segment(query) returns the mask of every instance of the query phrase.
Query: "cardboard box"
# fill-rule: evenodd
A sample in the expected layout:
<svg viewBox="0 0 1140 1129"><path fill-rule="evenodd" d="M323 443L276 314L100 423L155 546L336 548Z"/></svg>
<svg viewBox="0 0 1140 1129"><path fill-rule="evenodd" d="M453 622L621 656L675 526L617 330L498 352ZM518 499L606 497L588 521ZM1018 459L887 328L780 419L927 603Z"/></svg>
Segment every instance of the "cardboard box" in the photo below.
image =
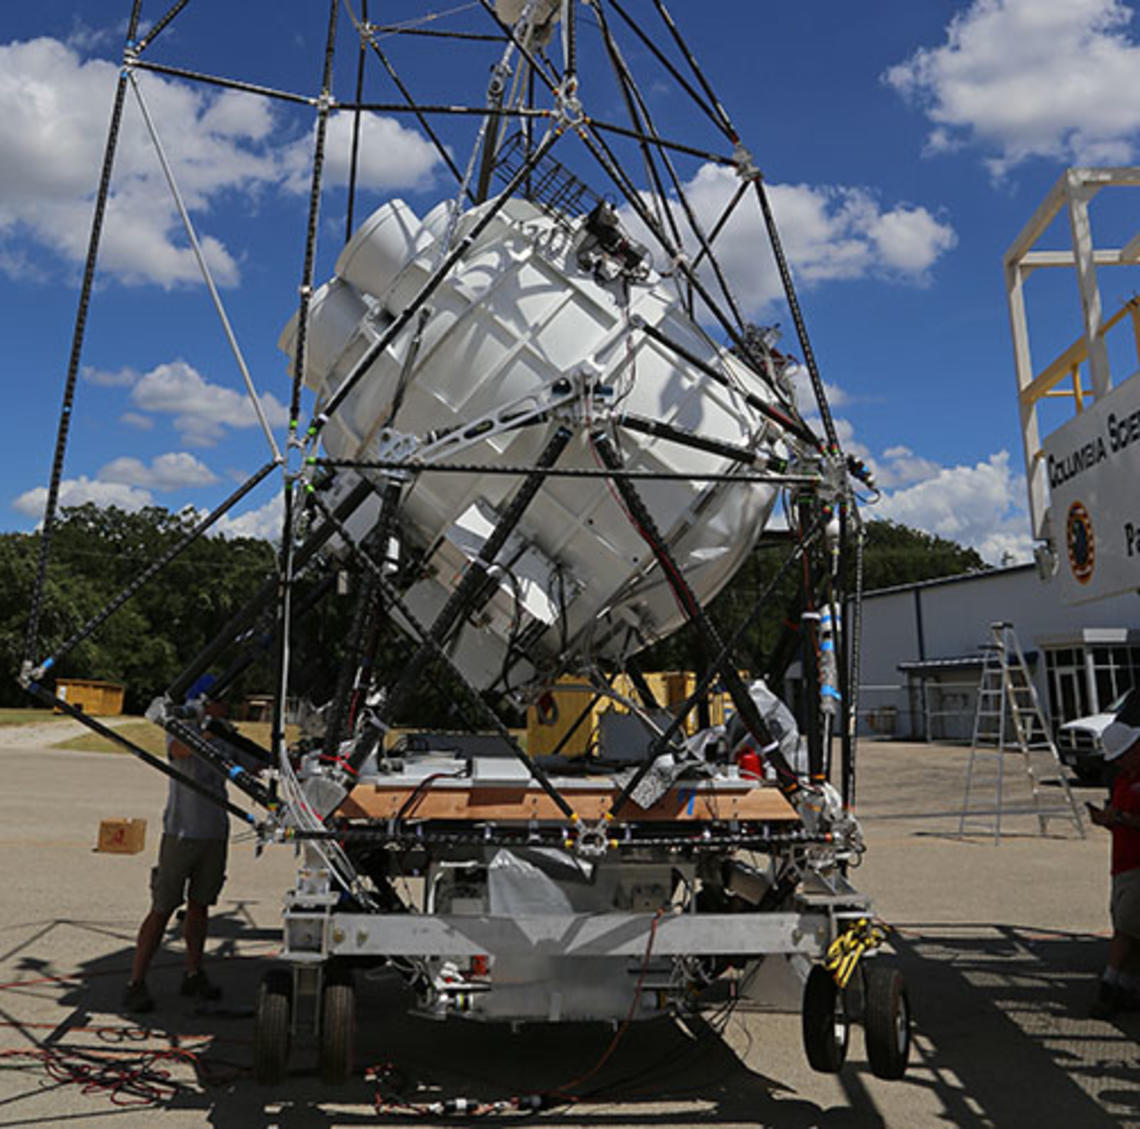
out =
<svg viewBox="0 0 1140 1129"><path fill-rule="evenodd" d="M98 835L97 851L103 852L133 854L141 852L145 846L146 826L148 822L144 819L120 819L101 820Z"/></svg>

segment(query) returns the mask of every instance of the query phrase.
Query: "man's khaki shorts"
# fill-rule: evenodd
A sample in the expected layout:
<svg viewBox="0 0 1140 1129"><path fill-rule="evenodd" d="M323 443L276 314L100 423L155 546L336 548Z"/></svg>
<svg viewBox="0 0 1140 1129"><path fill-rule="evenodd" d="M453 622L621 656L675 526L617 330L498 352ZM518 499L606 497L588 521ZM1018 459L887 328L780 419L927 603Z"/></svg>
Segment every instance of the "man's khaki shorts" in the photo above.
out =
<svg viewBox="0 0 1140 1129"><path fill-rule="evenodd" d="M164 834L161 840L158 862L151 872L152 911L169 914L187 899L206 906L215 905L224 883L227 848L227 839L199 839L185 838Z"/></svg>
<svg viewBox="0 0 1140 1129"><path fill-rule="evenodd" d="M1115 930L1140 941L1140 869L1132 869L1113 876L1112 881L1110 909L1112 923Z"/></svg>

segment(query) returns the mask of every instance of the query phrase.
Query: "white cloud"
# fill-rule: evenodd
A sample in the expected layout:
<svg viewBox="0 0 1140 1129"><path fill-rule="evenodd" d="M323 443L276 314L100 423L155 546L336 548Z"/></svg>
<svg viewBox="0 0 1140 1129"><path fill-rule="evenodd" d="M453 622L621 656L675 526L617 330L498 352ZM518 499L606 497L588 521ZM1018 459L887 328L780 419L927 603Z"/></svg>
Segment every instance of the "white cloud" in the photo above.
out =
<svg viewBox="0 0 1140 1129"><path fill-rule="evenodd" d="M97 386L106 387L130 387L137 383L140 378L138 371L128 367L115 371L100 370L88 365L81 367L81 374L84 380Z"/></svg>
<svg viewBox="0 0 1140 1129"><path fill-rule="evenodd" d="M259 426L254 408L246 394L209 382L185 361L178 360L160 365L141 376L130 392L131 403L141 411L172 415L174 425L185 443L191 446L212 446L220 440L226 428L246 428ZM261 392L260 400L270 427L280 427L288 422L287 407L270 393Z"/></svg>
<svg viewBox="0 0 1140 1129"><path fill-rule="evenodd" d="M879 457L871 460L871 465L877 481L882 488L893 488L909 485L927 480L939 474L943 468L933 461L915 454L909 447L898 445L884 450Z"/></svg>
<svg viewBox="0 0 1140 1129"><path fill-rule="evenodd" d="M1006 560L1025 561L1032 559L1032 541L1026 503L1025 477L1011 471L1009 452L1002 450L974 466L947 467L914 452L908 445L896 444L875 453L858 439L852 422L841 415L833 420L842 451L865 462L882 494L875 504L863 508L864 519L887 519L972 547L990 564L999 564ZM807 413L806 420L818 434L823 434L819 416ZM842 389L828 386L829 398L835 392L834 404L847 401ZM814 400L800 400L801 408L814 404Z"/></svg>
<svg viewBox="0 0 1140 1129"><path fill-rule="evenodd" d="M902 203L885 210L871 190L858 187L769 184L767 191L786 254L799 284L813 285L829 281L877 278L923 286L934 263L958 242L952 227L922 207ZM717 257L747 315L753 316L784 294L759 208L749 193L739 205L718 236L715 247ZM707 163L684 188L704 232L712 230L740 184L734 170ZM639 239L653 241L635 216L623 208L623 219ZM714 294L719 292L711 272L702 267L704 280ZM687 222L678 204L674 206L679 227L685 232ZM700 246L694 240L685 250L694 258Z"/></svg>
<svg viewBox="0 0 1140 1129"><path fill-rule="evenodd" d="M94 194L118 66L102 59L81 60L74 50L55 40L45 38L0 45L0 148L6 155L0 169L0 237L27 236L69 262L81 262L86 252ZM136 106L129 104L125 113L100 253L100 265L126 282L155 282L167 287L199 279L198 267L181 234L178 219ZM189 208L202 213L219 192L253 185L276 175L272 156L250 144L265 132L251 126L241 135L211 125L208 112L227 98L205 94L188 86L141 75L140 83L162 134L179 142L169 153ZM234 257L208 233L201 239L204 252L220 284L233 285L240 277ZM267 109L249 113L267 121Z"/></svg>
<svg viewBox="0 0 1140 1129"><path fill-rule="evenodd" d="M94 197L118 66L104 59L82 59L73 47L52 38L0 44L0 241L0 271L16 276L24 259L13 245L28 240L70 264L81 262L86 254ZM138 80L199 233L202 249L218 284L231 287L240 281L239 255L209 233L209 212L223 194L239 192L250 198L271 186L294 191L302 181L306 189L310 141L278 142L279 123L267 100L234 91L218 93L201 86L139 73ZM134 98L128 95L100 251L100 268L128 284L155 283L167 288L201 281L198 269ZM374 114L366 120L361 168L364 186L382 188L419 185L428 180L437 155L418 133ZM331 120L329 159L330 175L345 179L351 118L343 114Z"/></svg>
<svg viewBox="0 0 1140 1129"><path fill-rule="evenodd" d="M814 416L817 407L808 369L804 364L794 363L786 371L786 375L791 379L800 413ZM844 390L837 385L824 381L823 386L829 407L833 409L848 403L849 398Z"/></svg>
<svg viewBox="0 0 1140 1129"><path fill-rule="evenodd" d="M405 127L392 118L384 118L372 113L363 113L361 117L360 144L357 171L357 186L361 189L385 190L427 188L432 181L434 169L439 160L435 147L417 131ZM353 113L335 113L328 118L323 175L326 185L347 186L350 173ZM289 191L307 193L310 189L315 130L313 134L292 144L284 153L284 166L287 171L285 186Z"/></svg>
<svg viewBox="0 0 1140 1129"><path fill-rule="evenodd" d="M884 81L925 112L933 126L927 140L929 152L949 151L972 142L991 155L988 165L998 177L1033 155L1067 163L1124 164L1133 161L1140 146L1140 46L1129 32L1133 13L1124 0L975 0L949 22L944 45L920 49L885 73Z"/></svg>
<svg viewBox="0 0 1140 1129"><path fill-rule="evenodd" d="M152 504L153 498L149 491L126 484L91 480L84 475L74 479L62 480L57 503L61 507L77 506L90 502L100 507L114 506L129 512L141 509ZM25 492L12 501L12 507L25 516L38 519L42 518L47 499L47 488L41 486Z"/></svg>
<svg viewBox="0 0 1140 1129"><path fill-rule="evenodd" d="M220 480L203 462L186 452L171 452L154 458L149 465L134 457L124 456L116 459L102 467L96 477L101 482L123 484L160 490L174 490L188 487L212 485Z"/></svg>
<svg viewBox="0 0 1140 1129"><path fill-rule="evenodd" d="M1015 560L1031 559L1032 546L1025 506L1025 477L1011 472L1009 452L1001 451L974 466L942 467L915 484L887 493L877 505L866 511L868 517L889 519L975 548L986 561L997 565L1008 552Z"/></svg>
<svg viewBox="0 0 1140 1129"><path fill-rule="evenodd" d="M231 538L248 537L274 541L280 541L283 518L283 498L280 492L259 508L247 511L236 516L225 515L211 528L223 536Z"/></svg>
<svg viewBox="0 0 1140 1129"><path fill-rule="evenodd" d="M122 423L133 428L140 430L151 430L154 426L154 420L150 417L139 413L127 411L121 414L119 418Z"/></svg>

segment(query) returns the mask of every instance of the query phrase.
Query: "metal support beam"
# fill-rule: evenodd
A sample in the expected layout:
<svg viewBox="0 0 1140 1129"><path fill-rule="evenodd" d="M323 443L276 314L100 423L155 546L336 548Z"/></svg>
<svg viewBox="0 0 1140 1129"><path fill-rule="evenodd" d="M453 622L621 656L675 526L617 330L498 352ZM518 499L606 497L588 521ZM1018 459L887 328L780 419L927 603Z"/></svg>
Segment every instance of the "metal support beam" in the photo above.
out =
<svg viewBox="0 0 1140 1129"><path fill-rule="evenodd" d="M705 639L709 653L717 656L712 666L719 671L741 720L775 770L782 790L788 796L801 790L797 778L785 760L743 682L735 659L723 642L671 555L652 517L633 484L628 479L614 478L613 483L630 515L631 520L661 566L662 572L692 624ZM621 459L607 435L598 433L593 436L593 446L607 469L621 469ZM652 758L648 758L615 801L610 813L616 818L651 765ZM660 752L655 741L653 752Z"/></svg>
<svg viewBox="0 0 1140 1129"><path fill-rule="evenodd" d="M315 940L311 926L316 925L327 956L346 957L372 955L439 957L550 955L575 958L643 958L653 930L653 953L658 956L796 954L816 957L831 939L831 920L826 912L741 914L564 914L496 916L373 914L302 915L294 913L286 915L286 956L292 955L289 944L303 936Z"/></svg>
<svg viewBox="0 0 1140 1129"><path fill-rule="evenodd" d="M418 687L425 670L439 648L445 644L460 620L476 606L488 580L489 568L546 480L539 471L555 463L573 436L569 428L559 427L551 437L536 464L536 472L526 479L504 510L497 525L481 548L477 557L470 563L428 631L428 636L407 663L399 679L385 699L382 715L386 723L393 721L411 693ZM358 771L371 750L366 742L361 742L347 760L351 771Z"/></svg>

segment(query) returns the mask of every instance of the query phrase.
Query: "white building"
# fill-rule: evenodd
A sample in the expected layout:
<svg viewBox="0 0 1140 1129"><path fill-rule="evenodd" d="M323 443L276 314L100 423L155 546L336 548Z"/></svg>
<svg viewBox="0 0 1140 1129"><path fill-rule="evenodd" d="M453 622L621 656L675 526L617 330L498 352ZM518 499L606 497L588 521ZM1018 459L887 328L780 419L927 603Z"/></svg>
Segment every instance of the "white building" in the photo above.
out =
<svg viewBox="0 0 1140 1129"><path fill-rule="evenodd" d="M977 686L993 622L1011 622L1038 688L1039 698L1054 725L1101 710L1131 685L1140 683L1140 593L1134 592L1085 605L1065 606L1057 599L1055 589L1042 583L1032 563L909 584L865 594L860 684L860 731L912 739L969 740L972 732Z"/></svg>

